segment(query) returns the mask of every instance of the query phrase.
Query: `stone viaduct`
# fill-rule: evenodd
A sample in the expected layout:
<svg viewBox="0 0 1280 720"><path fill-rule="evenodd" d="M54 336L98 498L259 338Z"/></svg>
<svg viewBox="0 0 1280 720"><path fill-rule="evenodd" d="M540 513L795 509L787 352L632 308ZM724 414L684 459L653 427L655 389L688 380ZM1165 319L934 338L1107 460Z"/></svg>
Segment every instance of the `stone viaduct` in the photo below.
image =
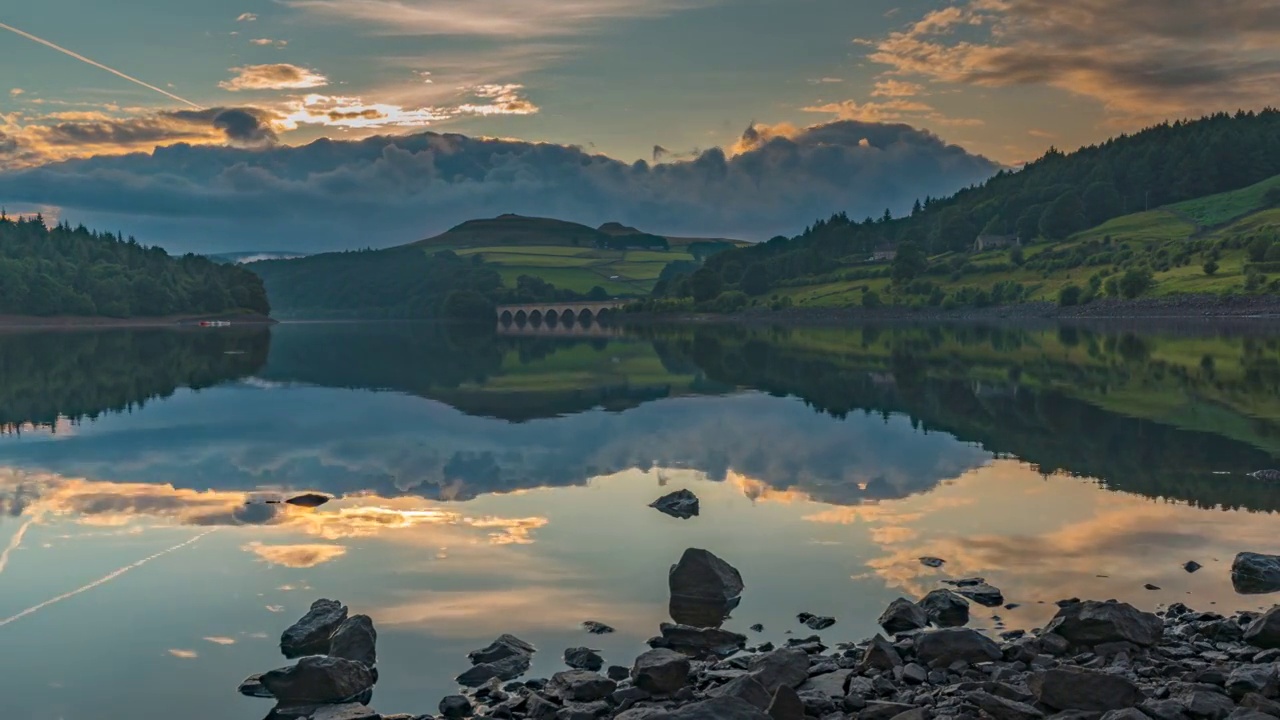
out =
<svg viewBox="0 0 1280 720"><path fill-rule="evenodd" d="M626 305L626 301L617 300L597 301L548 302L502 305L497 306L496 310L500 326L547 325L563 325L586 324L599 319L603 315L617 310Z"/></svg>

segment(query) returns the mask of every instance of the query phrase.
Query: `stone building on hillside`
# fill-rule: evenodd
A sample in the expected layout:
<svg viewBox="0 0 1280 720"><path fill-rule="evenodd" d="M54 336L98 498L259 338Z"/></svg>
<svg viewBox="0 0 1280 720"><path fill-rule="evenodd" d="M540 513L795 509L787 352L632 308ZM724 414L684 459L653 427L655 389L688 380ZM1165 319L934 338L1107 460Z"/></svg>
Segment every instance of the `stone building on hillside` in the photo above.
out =
<svg viewBox="0 0 1280 720"><path fill-rule="evenodd" d="M974 246L974 251L978 252L1015 246L1020 244L1020 239L1016 234L1010 235L982 234L977 237Z"/></svg>

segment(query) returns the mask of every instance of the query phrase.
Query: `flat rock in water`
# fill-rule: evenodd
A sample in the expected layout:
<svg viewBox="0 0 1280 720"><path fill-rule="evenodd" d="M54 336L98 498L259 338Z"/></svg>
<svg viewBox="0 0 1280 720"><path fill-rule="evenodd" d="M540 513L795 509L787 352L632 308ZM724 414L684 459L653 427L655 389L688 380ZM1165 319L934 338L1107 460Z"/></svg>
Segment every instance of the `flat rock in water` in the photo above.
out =
<svg viewBox="0 0 1280 720"><path fill-rule="evenodd" d="M273 696L261 683L262 674L258 673L250 676L240 683L237 689L240 694L250 697L263 698L273 698Z"/></svg>
<svg viewBox="0 0 1280 720"><path fill-rule="evenodd" d="M771 720L770 716L762 710L739 698L729 697L722 697L707 700L683 706L672 712L666 717L670 720Z"/></svg>
<svg viewBox="0 0 1280 720"><path fill-rule="evenodd" d="M691 664L687 657L673 650L660 648L645 652L636 659L630 674L635 686L655 695L669 695L688 685Z"/></svg>
<svg viewBox="0 0 1280 720"><path fill-rule="evenodd" d="M1232 584L1236 592L1243 594L1266 594L1280 591L1280 556L1248 552L1241 552L1234 558L1231 569Z"/></svg>
<svg viewBox="0 0 1280 720"><path fill-rule="evenodd" d="M684 553L679 562L671 567L669 574L669 589L672 596L678 596L727 604L740 596L744 588L740 573L728 563L706 550L689 547Z"/></svg>
<svg viewBox="0 0 1280 720"><path fill-rule="evenodd" d="M609 634L615 632L614 628L606 624L591 620L583 621L582 625L590 634Z"/></svg>
<svg viewBox="0 0 1280 720"><path fill-rule="evenodd" d="M1056 633L1074 644L1093 646L1102 643L1126 641L1144 647L1151 647L1158 643L1163 633L1163 621L1156 615L1141 611L1126 603L1087 601L1064 605L1044 629L1045 633Z"/></svg>
<svg viewBox="0 0 1280 720"><path fill-rule="evenodd" d="M926 611L916 604L904 598L899 598L890 603L877 622L889 633L907 632L927 627L929 623L929 617Z"/></svg>
<svg viewBox="0 0 1280 720"><path fill-rule="evenodd" d="M370 617L361 614L349 617L339 625L330 638L328 655L361 662L370 667L376 665L376 650L377 632Z"/></svg>
<svg viewBox="0 0 1280 720"><path fill-rule="evenodd" d="M603 658L599 655L597 651L584 647L575 647L566 649L563 657L565 664L574 669L593 671L599 671L603 666Z"/></svg>
<svg viewBox="0 0 1280 720"><path fill-rule="evenodd" d="M455 678L456 682L465 687L480 687L495 678L504 681L513 680L529 671L531 664L531 655L512 655L491 663L481 663L474 666Z"/></svg>
<svg viewBox="0 0 1280 720"><path fill-rule="evenodd" d="M1004 604L1005 600L1000 589L985 583L959 586L955 592L985 607L997 607Z"/></svg>
<svg viewBox="0 0 1280 720"><path fill-rule="evenodd" d="M686 489L682 489L671 493L662 497L650 504L650 506L670 516L682 519L688 519L699 515L700 509L699 498L692 492Z"/></svg>
<svg viewBox="0 0 1280 720"><path fill-rule="evenodd" d="M1280 648L1280 606L1276 606L1253 620L1245 629L1243 635L1244 641L1256 647L1267 649Z"/></svg>
<svg viewBox="0 0 1280 720"><path fill-rule="evenodd" d="M925 612L930 622L939 627L957 627L966 625L970 618L970 606L968 601L963 597L947 589L938 589L930 592L917 603Z"/></svg>
<svg viewBox="0 0 1280 720"><path fill-rule="evenodd" d="M920 634L914 638L917 655L923 663L938 666L934 664L949 665L957 661L963 661L970 664L1000 660L1003 654L999 646L992 640L974 630L966 628L946 628Z"/></svg>
<svg viewBox="0 0 1280 720"><path fill-rule="evenodd" d="M826 629L836 624L836 619L828 616L820 616L805 612L798 615L797 618L801 623L814 630L821 630Z"/></svg>
<svg viewBox="0 0 1280 720"><path fill-rule="evenodd" d="M325 504L332 499L328 496L316 493L308 493L292 497L284 501L285 503L301 507L315 508Z"/></svg>
<svg viewBox="0 0 1280 720"><path fill-rule="evenodd" d="M307 655L328 653L330 637L342 622L347 619L348 608L337 601L326 599L320 599L315 601L305 615L281 634L280 648L285 657L291 659Z"/></svg>
<svg viewBox="0 0 1280 720"><path fill-rule="evenodd" d="M1183 567L1185 571L1189 573L1193 573L1197 571L1202 568L1202 565L1193 560L1184 563Z"/></svg>
<svg viewBox="0 0 1280 720"><path fill-rule="evenodd" d="M534 646L510 634L503 634L493 641L487 647L468 653L468 658L473 664L492 663L517 655L529 656L536 652Z"/></svg>
<svg viewBox="0 0 1280 720"><path fill-rule="evenodd" d="M698 628L690 626L664 623L659 626L663 635L648 640L648 644L654 648L665 648L702 658L713 656L727 657L745 648L747 638L743 635L718 628Z"/></svg>
<svg viewBox="0 0 1280 720"><path fill-rule="evenodd" d="M929 556L925 556L918 558L918 559L921 564L932 568L939 568L943 566L946 561L940 558Z"/></svg>
<svg viewBox="0 0 1280 720"><path fill-rule="evenodd" d="M1143 694L1134 683L1119 675L1098 672L1075 667L1062 667L1039 672L1032 676L1029 685L1038 702L1058 710L1077 710L1103 712L1133 707L1143 700Z"/></svg>
<svg viewBox="0 0 1280 720"><path fill-rule="evenodd" d="M260 679L261 684L274 698L283 703L340 703L353 699L373 687L374 680L370 670L364 664L346 659L321 656L308 656L299 659L294 666L273 670L263 674Z"/></svg>

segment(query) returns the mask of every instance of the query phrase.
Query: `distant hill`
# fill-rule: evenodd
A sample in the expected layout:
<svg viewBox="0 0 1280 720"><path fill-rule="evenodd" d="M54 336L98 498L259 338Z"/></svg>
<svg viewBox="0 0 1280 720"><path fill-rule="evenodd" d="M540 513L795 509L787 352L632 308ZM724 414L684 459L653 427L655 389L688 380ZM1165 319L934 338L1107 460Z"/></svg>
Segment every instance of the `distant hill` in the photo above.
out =
<svg viewBox="0 0 1280 720"><path fill-rule="evenodd" d="M856 219L840 213L814 223L799 234L721 253L681 277L667 277L654 290L663 300L653 308L731 310L750 304L823 306L878 305L963 307L1063 299L1069 304L1110 296L1126 298L1173 293L1243 293L1268 291L1280 270L1267 259L1268 246L1280 241L1271 209L1280 205L1270 179L1280 174L1280 110L1264 110L1162 124L1068 154L1054 149L1018 171L1002 171L982 185L966 188L947 198L921 198L909 216Z"/></svg>
<svg viewBox="0 0 1280 720"><path fill-rule="evenodd" d="M493 246L572 246L591 247L607 240L609 236L597 230L581 224L549 218L529 217L512 214L504 214L495 218L466 221L437 236L422 240L413 244L439 248L454 249Z"/></svg>
<svg viewBox="0 0 1280 720"><path fill-rule="evenodd" d="M168 255L163 248L143 246L133 239L62 224L49 229L41 217L9 219L0 212L0 315L107 317L119 318L234 313L269 314L270 308L261 280L251 272L239 266L220 264L192 253L178 258Z"/></svg>
<svg viewBox="0 0 1280 720"><path fill-rule="evenodd" d="M296 259L309 256L308 254L295 251L244 251L213 254L205 255L211 260L221 263L246 264L266 260L279 260Z"/></svg>

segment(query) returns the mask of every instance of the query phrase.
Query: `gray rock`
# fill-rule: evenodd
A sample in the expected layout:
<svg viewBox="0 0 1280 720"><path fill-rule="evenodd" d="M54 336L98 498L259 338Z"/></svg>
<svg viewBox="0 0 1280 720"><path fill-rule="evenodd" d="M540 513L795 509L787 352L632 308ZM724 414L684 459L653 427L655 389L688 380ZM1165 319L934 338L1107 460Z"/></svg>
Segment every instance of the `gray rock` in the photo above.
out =
<svg viewBox="0 0 1280 720"><path fill-rule="evenodd" d="M1189 573L1193 573L1197 571L1204 566L1193 560L1191 561L1187 561L1183 566L1184 570Z"/></svg>
<svg viewBox="0 0 1280 720"><path fill-rule="evenodd" d="M1273 716L1251 709L1238 707L1227 716L1228 720L1272 720Z"/></svg>
<svg viewBox="0 0 1280 720"><path fill-rule="evenodd" d="M981 583L974 585L959 586L955 592L971 600L986 607L997 607L1004 604L1005 600L1000 589L985 583Z"/></svg>
<svg viewBox="0 0 1280 720"><path fill-rule="evenodd" d="M609 634L615 632L614 628L598 621L589 620L582 623L583 627L591 634Z"/></svg>
<svg viewBox="0 0 1280 720"><path fill-rule="evenodd" d="M668 715L669 720L771 720L769 715L747 702L738 698L726 697L721 697L690 704L679 708Z"/></svg>
<svg viewBox="0 0 1280 720"><path fill-rule="evenodd" d="M341 703L357 697L373 687L374 680L370 670L364 664L345 659L322 656L307 656L299 659L295 665L270 671L261 675L260 680L262 687L281 703L291 704L316 703Z"/></svg>
<svg viewBox="0 0 1280 720"><path fill-rule="evenodd" d="M1183 705L1187 714L1194 718L1202 718L1210 720L1221 720L1231 713L1235 708L1235 703L1227 696L1213 691L1194 689L1179 694L1173 698Z"/></svg>
<svg viewBox="0 0 1280 720"><path fill-rule="evenodd" d="M846 693L845 689L852 670L848 669L840 669L832 672L811 676L796 688L799 693L816 692L829 697L843 697Z"/></svg>
<svg viewBox="0 0 1280 720"><path fill-rule="evenodd" d="M744 587L740 573L728 563L706 550L689 548L684 553L679 562L671 567L669 574L669 588L671 595L725 603L739 597Z"/></svg>
<svg viewBox="0 0 1280 720"><path fill-rule="evenodd" d="M450 695L442 699L439 704L439 710L442 716L450 719L470 717L473 712L473 707L469 699L464 696L458 695Z"/></svg>
<svg viewBox="0 0 1280 720"><path fill-rule="evenodd" d="M917 603L925 612L930 622L939 627L958 627L966 625L969 621L970 611L969 602L963 597L947 589L938 589L930 592Z"/></svg>
<svg viewBox="0 0 1280 720"><path fill-rule="evenodd" d="M1140 611L1127 603L1086 601L1065 605L1044 629L1045 633L1055 633L1078 645L1093 645L1109 642L1126 641L1145 647L1156 645L1162 637L1163 621L1156 615Z"/></svg>
<svg viewBox="0 0 1280 720"><path fill-rule="evenodd" d="M261 683L262 674L258 673L250 676L240 683L237 689L240 694L250 697L263 698L272 698L273 696Z"/></svg>
<svg viewBox="0 0 1280 720"><path fill-rule="evenodd" d="M805 705L795 689L782 684L775 692L767 708L767 715L774 720L805 720Z"/></svg>
<svg viewBox="0 0 1280 720"><path fill-rule="evenodd" d="M878 701L871 701L857 714L858 720L891 720L904 714L916 710L915 706L903 703Z"/></svg>
<svg viewBox="0 0 1280 720"><path fill-rule="evenodd" d="M314 601L306 614L282 633L280 644L280 648L285 657L291 659L307 655L324 654L329 650L330 637L342 622L347 619L348 608L337 601L326 599L321 599Z"/></svg>
<svg viewBox="0 0 1280 720"><path fill-rule="evenodd" d="M671 649L697 657L721 656L726 657L744 648L746 644L746 636L718 628L702 628L668 623L664 623L660 625L662 635L648 641L649 647Z"/></svg>
<svg viewBox="0 0 1280 720"><path fill-rule="evenodd" d="M636 659L630 674L635 686L656 695L668 695L684 687L688 682L691 667L688 657L669 649L653 649L642 654Z"/></svg>
<svg viewBox="0 0 1280 720"><path fill-rule="evenodd" d="M547 688L563 700L589 703L606 698L617 689L617 683L610 679L597 673L580 670L570 670L557 673L551 678Z"/></svg>
<svg viewBox="0 0 1280 720"><path fill-rule="evenodd" d="M651 707L643 707L641 708L632 708L622 712L615 717L614 720L668 720L669 715L665 710Z"/></svg>
<svg viewBox="0 0 1280 720"><path fill-rule="evenodd" d="M1237 592L1243 594L1262 594L1280 591L1280 556L1270 555L1248 552L1241 552L1234 558L1231 568L1232 585Z"/></svg>
<svg viewBox="0 0 1280 720"><path fill-rule="evenodd" d="M903 660L895 647L880 635L876 634L863 652L861 659L856 667L859 672L864 672L870 669L883 670L890 670L903 664Z"/></svg>
<svg viewBox="0 0 1280 720"><path fill-rule="evenodd" d="M1003 657L1000 647L992 640L971 629L963 628L946 628L920 634L915 639L915 648L918 656L923 662L936 667L946 666L958 661L963 661L971 664L975 663L998 660Z"/></svg>
<svg viewBox="0 0 1280 720"><path fill-rule="evenodd" d="M575 647L566 649L563 657L565 664L574 669L593 671L599 671L603 666L604 662L602 657L594 650L584 647Z"/></svg>
<svg viewBox="0 0 1280 720"><path fill-rule="evenodd" d="M1225 688L1228 694L1234 698L1239 699L1250 693L1258 693L1266 697L1275 697L1280 690L1280 679L1277 674L1277 667L1273 664L1266 665L1243 665L1233 668L1225 680Z"/></svg>
<svg viewBox="0 0 1280 720"><path fill-rule="evenodd" d="M1125 708L1127 709L1114 710L1107 712L1102 716L1102 720L1148 720L1146 715L1137 708Z"/></svg>
<svg viewBox="0 0 1280 720"><path fill-rule="evenodd" d="M670 516L682 519L688 519L699 515L700 505L698 497L692 492L686 489L682 489L666 495L654 501L650 506Z"/></svg>
<svg viewBox="0 0 1280 720"><path fill-rule="evenodd" d="M606 672L606 676L616 681L621 681L630 677L630 670L624 666L613 665L608 668Z"/></svg>
<svg viewBox="0 0 1280 720"><path fill-rule="evenodd" d="M931 556L923 556L918 558L919 562L926 567L939 568L943 566L946 562L944 559Z"/></svg>
<svg viewBox="0 0 1280 720"><path fill-rule="evenodd" d="M878 620L878 624L890 633L897 633L920 629L927 627L929 623L929 617L925 610L905 598L898 598L889 604Z"/></svg>
<svg viewBox="0 0 1280 720"><path fill-rule="evenodd" d="M328 655L364 663L371 668L377 663L376 649L377 633L370 617L362 614L349 617L335 629L329 640Z"/></svg>
<svg viewBox="0 0 1280 720"><path fill-rule="evenodd" d="M473 664L492 663L517 655L528 656L536 652L534 646L510 634L503 634L485 648L468 653L468 658Z"/></svg>
<svg viewBox="0 0 1280 720"><path fill-rule="evenodd" d="M750 675L743 675L708 691L708 697L735 697L741 699L762 710L767 708L771 700L771 696L761 683L754 677Z"/></svg>
<svg viewBox="0 0 1280 720"><path fill-rule="evenodd" d="M985 713L995 720L1037 720L1044 717L1044 713L1031 706L1024 703L997 696L984 691L977 691L968 695L966 699L976 705Z"/></svg>
<svg viewBox="0 0 1280 720"><path fill-rule="evenodd" d="M928 678L928 672L926 668L916 663L910 663L903 667L903 679L905 682L918 685L927 682Z"/></svg>
<svg viewBox="0 0 1280 720"><path fill-rule="evenodd" d="M799 621L811 629L816 630L821 630L826 629L837 623L834 617L814 615L815 614L807 613L801 613L797 616Z"/></svg>
<svg viewBox="0 0 1280 720"><path fill-rule="evenodd" d="M556 712L556 720L594 720L608 716L610 709L609 703L602 701L587 703L568 703Z"/></svg>
<svg viewBox="0 0 1280 720"><path fill-rule="evenodd" d="M1252 693L1245 696L1239 703L1239 709L1243 709L1252 710L1276 717L1280 717L1280 703L1256 693Z"/></svg>
<svg viewBox="0 0 1280 720"><path fill-rule="evenodd" d="M1248 625L1243 634L1244 641L1256 647L1271 649L1280 648L1280 606L1275 606L1254 620Z"/></svg>
<svg viewBox="0 0 1280 720"><path fill-rule="evenodd" d="M337 705L323 706L317 709L311 716L311 720L383 720L383 715L361 703L346 703Z"/></svg>
<svg viewBox="0 0 1280 720"><path fill-rule="evenodd" d="M781 685L787 685L795 689L808 678L809 661L806 652L793 648L784 648L753 658L748 667L752 676L771 694Z"/></svg>
<svg viewBox="0 0 1280 720"><path fill-rule="evenodd" d="M532 664L529 655L513 655L491 663L482 663L474 666L455 678L457 683L466 687L478 687L485 684L494 678L504 681L512 680L527 672Z"/></svg>
<svg viewBox="0 0 1280 720"><path fill-rule="evenodd" d="M1154 720L1186 720L1187 716L1181 703L1170 699L1150 699L1141 703L1138 707L1143 713Z"/></svg>
<svg viewBox="0 0 1280 720"><path fill-rule="evenodd" d="M1059 710L1107 711L1133 707L1143 699L1142 693L1134 683L1121 676L1073 667L1062 667L1039 672L1032 676L1029 685L1038 703Z"/></svg>
<svg viewBox="0 0 1280 720"><path fill-rule="evenodd" d="M286 499L285 503L301 507L314 508L325 504L332 499L328 496L316 493L305 493L300 495Z"/></svg>

